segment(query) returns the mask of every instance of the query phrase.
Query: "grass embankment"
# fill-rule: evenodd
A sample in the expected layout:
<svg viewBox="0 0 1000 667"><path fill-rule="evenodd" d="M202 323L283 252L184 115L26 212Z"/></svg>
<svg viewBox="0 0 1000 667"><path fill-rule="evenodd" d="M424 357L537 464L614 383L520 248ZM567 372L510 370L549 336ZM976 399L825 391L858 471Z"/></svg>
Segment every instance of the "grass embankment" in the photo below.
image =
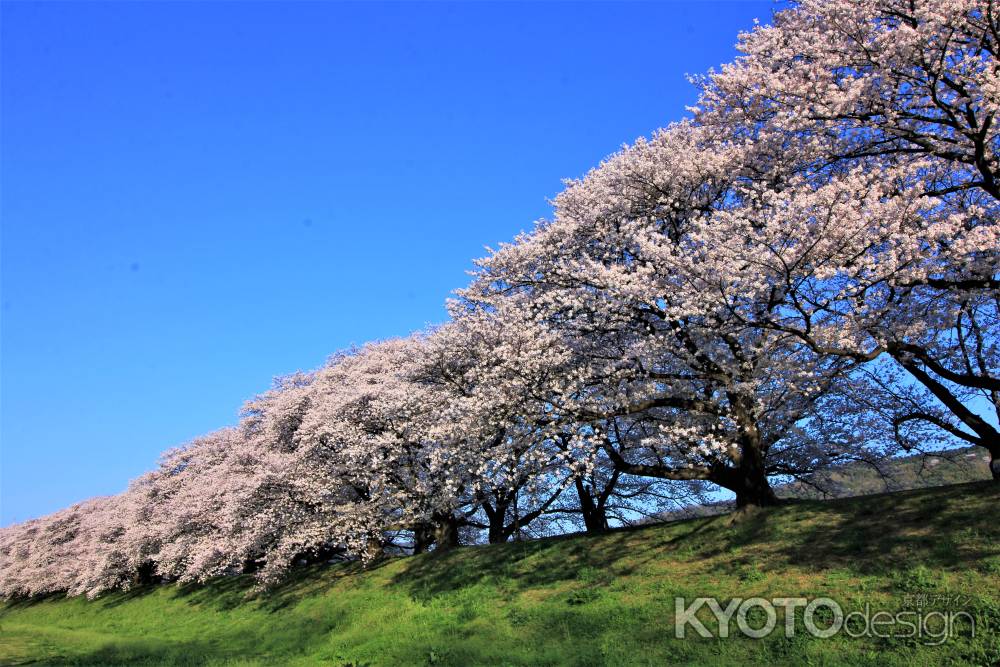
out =
<svg viewBox="0 0 1000 667"><path fill-rule="evenodd" d="M197 587L159 586L90 600L57 598L9 603L0 608L0 664L465 665L646 665L689 664L890 665L997 664L1000 651L1000 484L977 483L826 502L804 501L740 517L712 517L593 536L575 536L394 559L365 570L349 565L305 568L280 589L248 600L251 581L233 577ZM938 646L926 646L927 638L815 638L804 632L800 608L795 636L786 639L780 608L776 632L761 641L734 634L728 639L701 639L689 627L687 640L674 638L675 596L732 598L797 596L834 598L849 612L869 606L873 610L965 609L977 619L974 639L966 622L956 625L958 636ZM698 616L715 629L705 608Z"/></svg>

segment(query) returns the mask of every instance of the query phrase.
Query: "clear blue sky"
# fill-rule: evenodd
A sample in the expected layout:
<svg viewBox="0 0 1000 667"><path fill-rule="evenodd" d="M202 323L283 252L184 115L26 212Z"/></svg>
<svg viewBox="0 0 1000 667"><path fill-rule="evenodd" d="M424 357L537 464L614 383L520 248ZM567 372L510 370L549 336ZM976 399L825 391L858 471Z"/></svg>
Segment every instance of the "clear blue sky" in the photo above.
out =
<svg viewBox="0 0 1000 667"><path fill-rule="evenodd" d="M507 240L550 212L546 200L618 146L684 115L696 92L684 77L732 59L737 32L772 14L773 3L484 4L38 3L2 3L2 388L0 526L41 515L93 495L117 492L154 464L160 451L234 421L243 400L268 387L273 376L320 365L329 354L354 343L403 334L445 318L443 302L486 246Z"/></svg>

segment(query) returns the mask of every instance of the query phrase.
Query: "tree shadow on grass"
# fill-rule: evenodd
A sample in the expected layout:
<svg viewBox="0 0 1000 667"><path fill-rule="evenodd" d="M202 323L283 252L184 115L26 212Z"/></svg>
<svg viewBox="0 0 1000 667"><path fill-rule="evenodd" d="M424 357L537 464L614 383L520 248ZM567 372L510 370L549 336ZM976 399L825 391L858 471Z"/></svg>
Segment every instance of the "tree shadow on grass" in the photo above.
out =
<svg viewBox="0 0 1000 667"><path fill-rule="evenodd" d="M812 515L827 519L812 522L802 527L799 537L792 543L786 544L777 557L778 567L788 564L811 566L818 569L847 568L864 575L888 575L919 564L937 568L958 570L972 568L984 559L1000 554L1000 525L991 512L984 515L984 507L997 507L1000 503L1000 486L989 481L957 485L931 490L926 489L820 502L816 502ZM960 537L963 527L974 533L968 540Z"/></svg>
<svg viewBox="0 0 1000 667"><path fill-rule="evenodd" d="M423 601L476 584L499 584L521 590L574 582L584 567L608 573L610 580L634 574L648 564L672 558L703 561L723 555L712 567L722 568L719 573L738 577L748 564L766 571L779 572L791 566L814 571L845 569L860 575L884 576L888 584L917 564L945 570L967 570L1000 553L1000 524L982 510L1000 505L1000 486L990 481L944 487L825 501L795 501L773 508L614 531L599 535L574 535L483 547L466 547L439 554L433 553L409 559L403 570L392 578L392 584L405 590L411 597ZM967 527L979 538L954 540L961 527Z"/></svg>
<svg viewBox="0 0 1000 667"><path fill-rule="evenodd" d="M612 530L598 535L576 534L506 544L460 548L440 553L434 552L409 559L403 571L391 578L391 584L404 590L415 599L426 601L439 595L483 583L500 584L520 589L539 588L576 581L582 568L590 568L608 574L602 581L608 583L617 577L626 577L664 556L664 552L679 547L721 521L725 521L725 516L684 520L672 525L670 533L661 540L649 540L662 525L654 525ZM639 542L644 546L635 549L634 542Z"/></svg>
<svg viewBox="0 0 1000 667"><path fill-rule="evenodd" d="M1000 485L989 482L839 500L792 502L776 508L611 531L598 535L577 534L501 545L459 548L451 551L383 560L364 566L358 563L312 565L293 569L284 582L265 592L255 592L253 576L221 577L202 584L174 585L171 596L188 604L226 612L248 604L271 614L260 632L282 637L270 642L251 631L223 633L215 640L142 641L135 639L105 645L84 657L46 659L45 664L176 664L199 665L232 657L266 660L275 665L316 645L347 618L330 616L319 625L282 612L302 601L341 586L388 586L421 601L482 584L493 586L500 592L553 588L581 581L581 573L590 570L590 586L606 586L630 575L645 576L644 567L673 559L687 567L701 567L711 575L739 575L740 568L751 562L765 573L780 574L792 566L809 571L845 570L853 574L881 576L889 587L907 583L898 577L917 564L943 570L968 570L1000 554L1000 528L995 509L1000 503ZM95 602L112 608L163 589L152 585L102 596ZM25 608L64 597L59 593L40 597L9 601L2 609ZM373 580L369 575L384 568L392 574Z"/></svg>
<svg viewBox="0 0 1000 667"><path fill-rule="evenodd" d="M98 603L105 607L111 608L116 607L136 599L144 597L162 589L167 584L159 583L152 583L150 584L136 585L125 591L112 591L103 594L95 599Z"/></svg>
<svg viewBox="0 0 1000 667"><path fill-rule="evenodd" d="M10 598L2 601L2 605L0 605L0 614L5 611L29 608L44 603L57 601L67 598L65 592L54 592L42 595L38 595L29 597L20 597Z"/></svg>
<svg viewBox="0 0 1000 667"><path fill-rule="evenodd" d="M373 573L396 562L400 557L381 559L365 565L359 562L311 565L294 570L278 585L256 594L256 599L262 608L272 613L278 612L296 604L303 599L319 595L338 585L360 580L363 575Z"/></svg>
<svg viewBox="0 0 1000 667"><path fill-rule="evenodd" d="M272 613L277 612L294 605L303 599L319 595L345 582L360 581L362 574L375 572L398 559L389 558L365 565L358 562L330 564L314 564L291 569L280 583L261 589L252 575L238 575L214 578L206 582L194 582L175 586L175 597L191 605L202 606L221 611L228 611L244 605L252 605Z"/></svg>
<svg viewBox="0 0 1000 667"><path fill-rule="evenodd" d="M255 656L247 647L252 647L256 638L252 633L242 633L241 635L228 637L225 647L216 641L190 641L164 642L153 639L124 641L106 644L90 651L69 655L53 655L20 664L71 665L84 665L108 667L118 665L154 665L161 666L176 665L192 666L223 663L228 660L258 659L267 664L268 655ZM279 660L270 664L281 664Z"/></svg>

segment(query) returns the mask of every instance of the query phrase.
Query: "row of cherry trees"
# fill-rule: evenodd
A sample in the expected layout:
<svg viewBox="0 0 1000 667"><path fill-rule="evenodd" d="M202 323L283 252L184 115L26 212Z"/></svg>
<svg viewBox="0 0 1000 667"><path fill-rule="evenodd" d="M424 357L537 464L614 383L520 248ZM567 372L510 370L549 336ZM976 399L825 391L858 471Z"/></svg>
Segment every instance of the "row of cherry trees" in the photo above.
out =
<svg viewBox="0 0 1000 667"><path fill-rule="evenodd" d="M0 594L27 595L58 591L93 594L153 579L186 581L253 571L263 584L273 583L301 559L375 558L387 550L411 552L578 529L596 531L662 511L719 486L734 493L738 506L773 504L775 478L817 482L817 473L844 461L882 462L902 448L935 451L959 442L984 447L1000 480L1000 321L1000 167L995 118L1000 97L999 22L992 2L965 0L806 0L740 38L740 59L697 81L703 91L692 117L622 149L556 197L554 217L478 261L474 279L450 305L452 319L440 328L338 354L319 370L282 379L246 406L239 424L167 453L159 466L118 496L95 499L0 532Z"/></svg>

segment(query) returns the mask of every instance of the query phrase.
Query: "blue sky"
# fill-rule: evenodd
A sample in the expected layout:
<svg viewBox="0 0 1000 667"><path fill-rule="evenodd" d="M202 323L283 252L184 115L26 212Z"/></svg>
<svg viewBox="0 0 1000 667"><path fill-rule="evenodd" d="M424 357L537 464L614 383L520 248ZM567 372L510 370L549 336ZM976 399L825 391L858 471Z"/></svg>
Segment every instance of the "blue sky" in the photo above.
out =
<svg viewBox="0 0 1000 667"><path fill-rule="evenodd" d="M235 420L242 401L267 388L274 376L319 366L329 354L352 344L406 333L445 318L444 299L466 282L471 260L545 216L563 178L581 175L622 144L683 116L697 93L684 77L732 59L737 32L771 16L773 2L572 4L166 3L4 3L2 9L2 200L0 526L38 516L93 495L116 493L154 464L161 451Z"/></svg>

